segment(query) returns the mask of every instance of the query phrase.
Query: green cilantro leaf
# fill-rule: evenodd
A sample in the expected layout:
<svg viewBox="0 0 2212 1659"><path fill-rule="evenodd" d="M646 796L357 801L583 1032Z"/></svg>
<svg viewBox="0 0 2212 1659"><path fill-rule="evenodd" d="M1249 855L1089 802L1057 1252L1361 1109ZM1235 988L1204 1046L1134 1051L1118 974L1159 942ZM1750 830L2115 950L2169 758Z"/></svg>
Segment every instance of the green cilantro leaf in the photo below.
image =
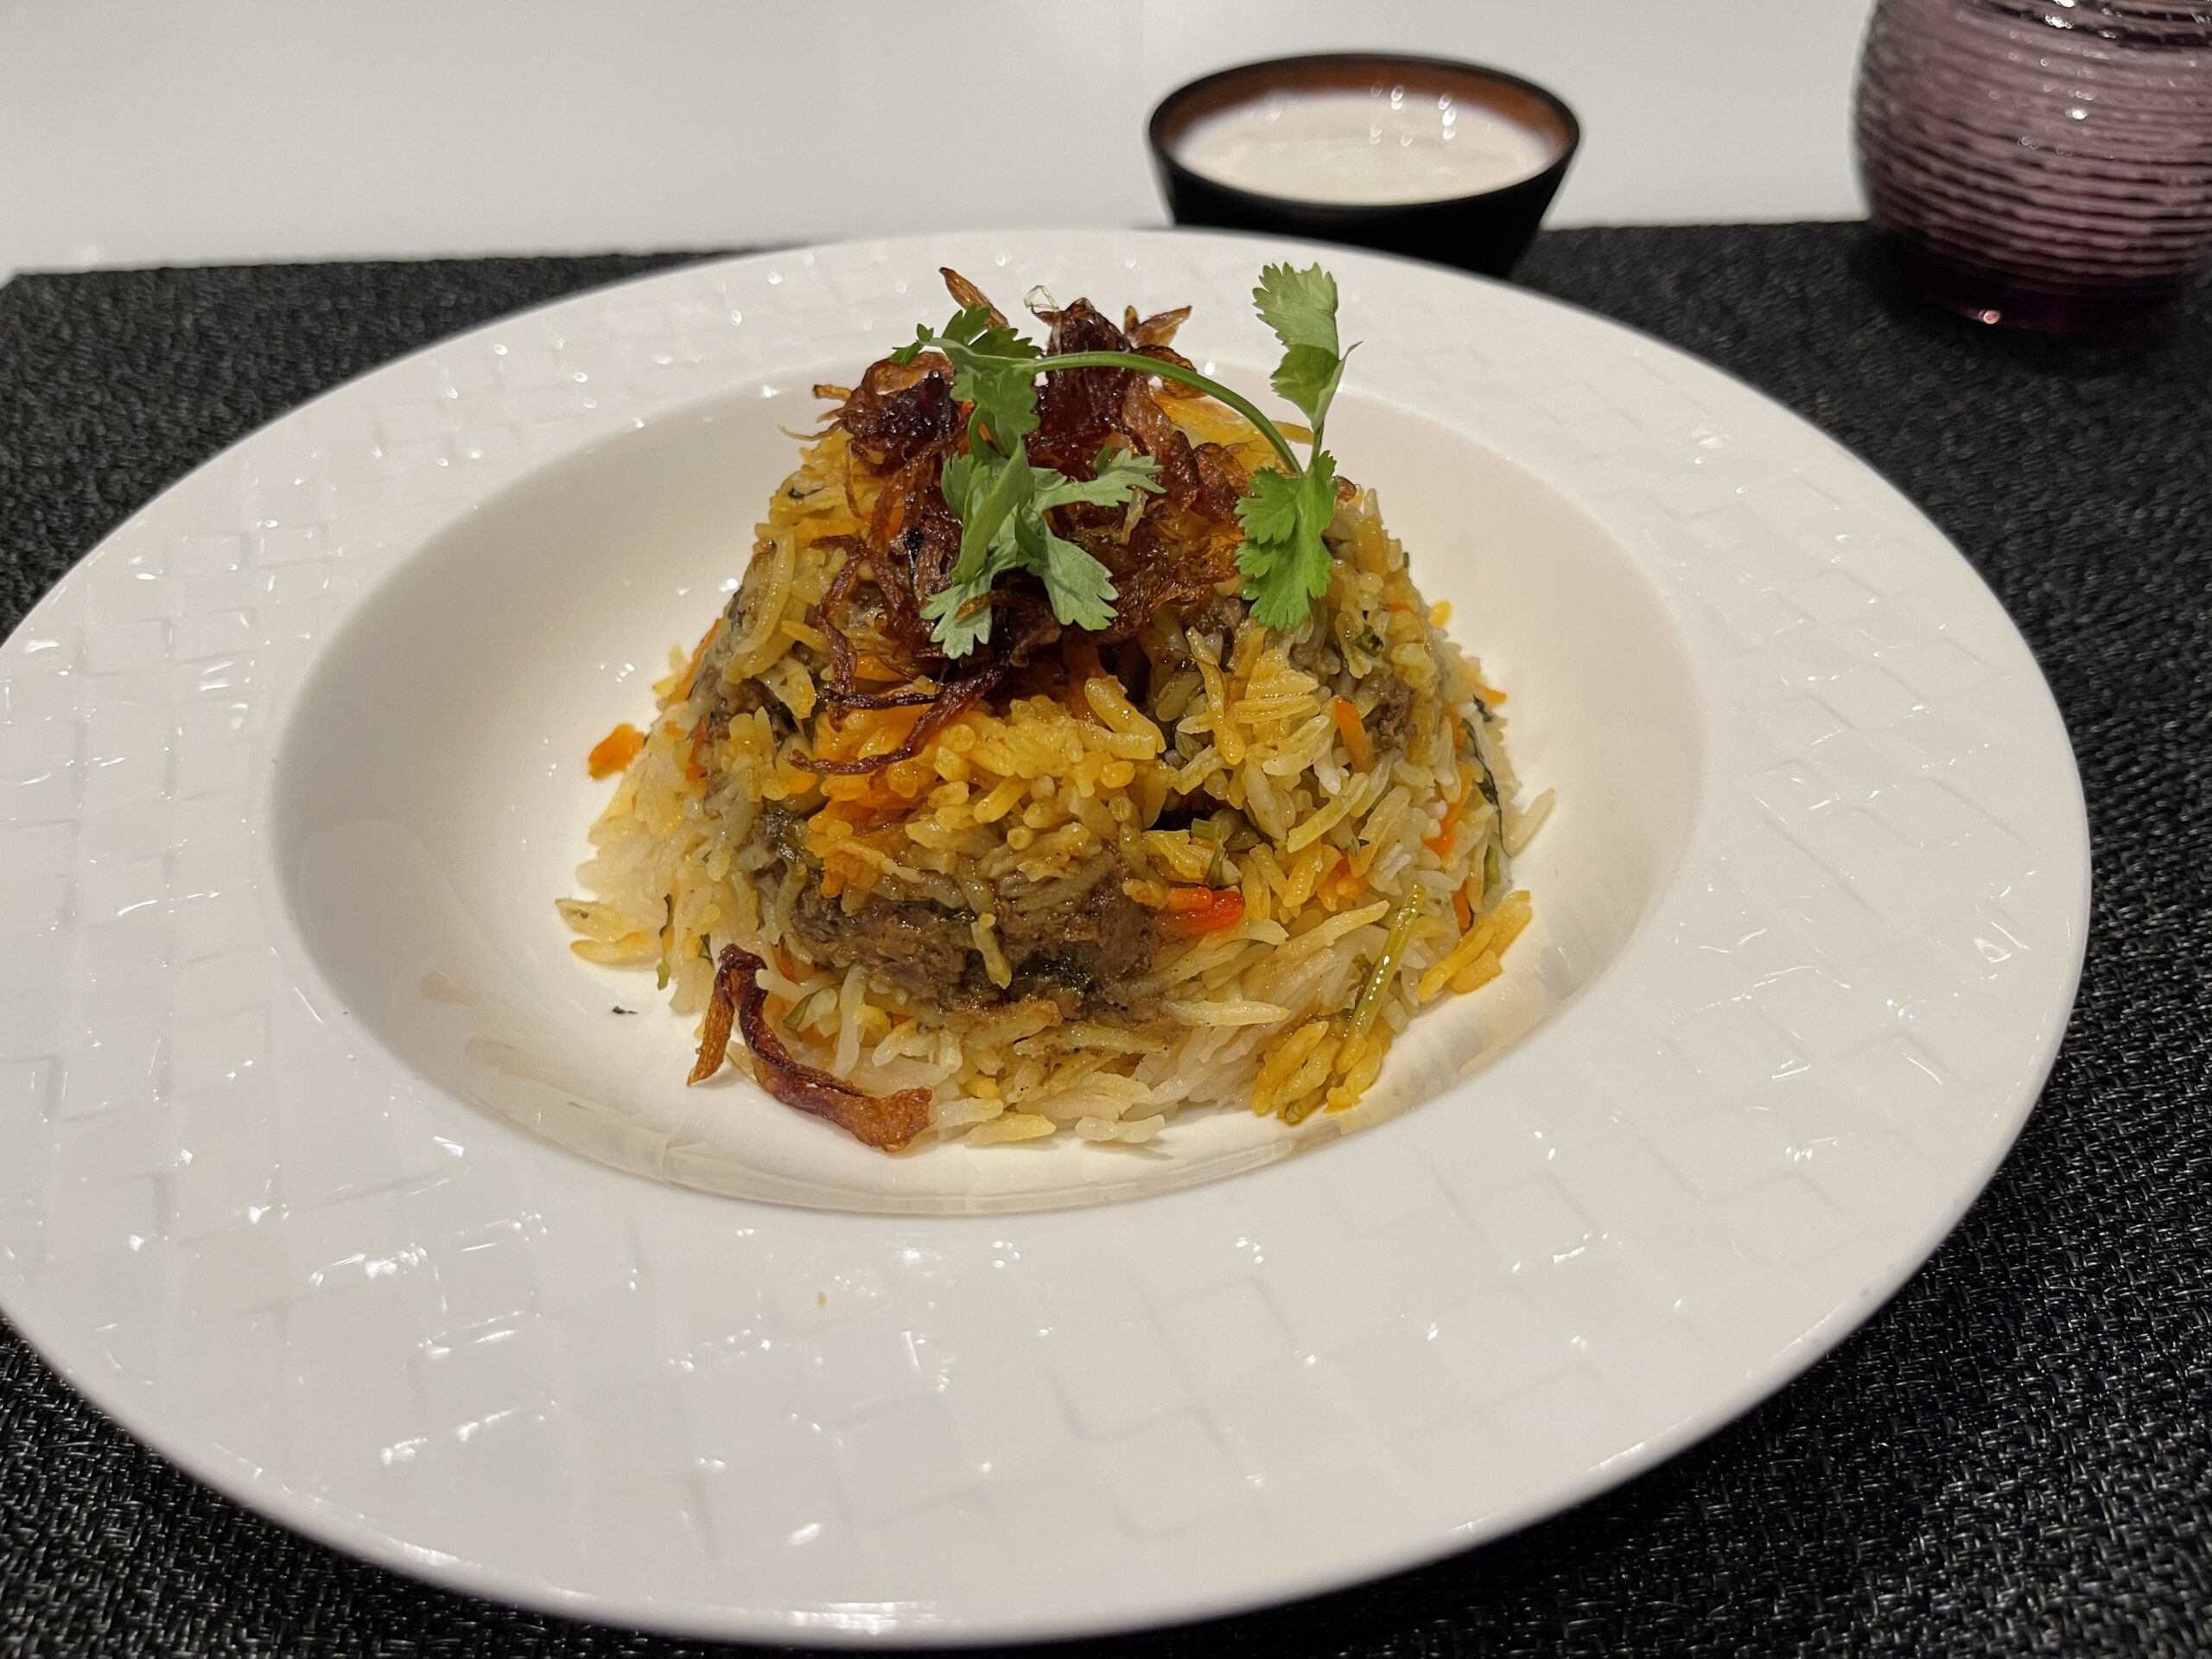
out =
<svg viewBox="0 0 2212 1659"><path fill-rule="evenodd" d="M992 332L989 308L980 305L971 305L960 309L940 333L943 343L952 344L976 345ZM1011 328L1004 328L1004 332L1011 335Z"/></svg>
<svg viewBox="0 0 2212 1659"><path fill-rule="evenodd" d="M1253 296L1259 315L1287 348L1311 345L1333 358L1339 355L1336 315L1339 297L1333 277L1317 264L1303 272L1281 264L1264 267Z"/></svg>
<svg viewBox="0 0 2212 1659"><path fill-rule="evenodd" d="M1080 546L1053 533L1039 514L1027 522L1033 528L1035 569L1043 580L1055 616L1063 625L1098 631L1112 623L1117 590L1105 565Z"/></svg>
<svg viewBox="0 0 2212 1659"><path fill-rule="evenodd" d="M1323 537L1335 515L1337 480L1334 459L1329 451L1316 449L1301 480L1300 523L1301 572L1308 597L1317 600L1327 592L1331 558Z"/></svg>
<svg viewBox="0 0 2212 1659"><path fill-rule="evenodd" d="M957 584L941 590L923 606L923 613L934 623L933 636L948 656L956 658L964 656L990 639L995 613L987 600L991 583L988 580L977 584Z"/></svg>
<svg viewBox="0 0 2212 1659"><path fill-rule="evenodd" d="M1340 350L1337 322L1338 293L1334 279L1318 264L1302 271L1281 264L1265 267L1253 296L1260 315L1283 343L1286 354L1270 378L1274 390L1307 416L1319 445L1327 411L1341 378L1348 349Z"/></svg>
<svg viewBox="0 0 2212 1659"><path fill-rule="evenodd" d="M980 569L971 578L957 579L922 602L921 613L932 623L934 636L950 658L961 658L990 639L995 613L987 599L996 579L1018 562L1010 531L1003 538L1002 546L991 550Z"/></svg>
<svg viewBox="0 0 2212 1659"><path fill-rule="evenodd" d="M1306 470L1295 479L1267 471L1254 476L1255 493L1238 506L1246 539L1238 550L1238 566L1246 578L1245 594L1255 619L1268 627L1287 631L1306 620L1312 601L1327 592L1332 558L1323 536L1334 512L1335 476L1333 459L1326 451L1316 451Z"/></svg>
<svg viewBox="0 0 2212 1659"><path fill-rule="evenodd" d="M955 343L971 344L984 335L988 328L989 312L983 307L968 307L957 313L942 330L933 331L925 325L917 326L915 340L889 353L891 361L901 366L910 365L923 349Z"/></svg>
<svg viewBox="0 0 2212 1659"><path fill-rule="evenodd" d="M1277 393L1301 410L1316 433L1317 441L1344 369L1345 358L1315 345L1300 344L1289 346L1269 382Z"/></svg>
<svg viewBox="0 0 2212 1659"><path fill-rule="evenodd" d="M940 492L949 507L963 522L974 509L979 491L988 488L989 480L983 459L974 452L951 454L943 463L940 474Z"/></svg>
<svg viewBox="0 0 2212 1659"><path fill-rule="evenodd" d="M915 340L889 353L889 360L900 366L910 365L925 348L936 338L927 325L918 325Z"/></svg>
<svg viewBox="0 0 2212 1659"><path fill-rule="evenodd" d="M1288 474L1269 469L1255 473L1250 480L1251 493L1237 503L1237 513L1248 543L1269 546L1291 540L1296 531L1300 481Z"/></svg>
<svg viewBox="0 0 2212 1659"><path fill-rule="evenodd" d="M1158 481L1158 464L1153 458L1109 448L1103 448L1094 465L1094 477L1084 481L1052 472L1039 470L1036 474L1040 482L1034 499L1040 510L1071 504L1122 505L1132 499L1137 490L1160 494L1163 487Z"/></svg>
<svg viewBox="0 0 2212 1659"><path fill-rule="evenodd" d="M972 449L968 459L976 464L958 480L965 499L956 504L948 493L947 501L962 520L961 550L950 575L956 583L971 581L983 570L991 556L999 553L1011 523L1030 502L1033 473L1025 459L977 460Z"/></svg>
<svg viewBox="0 0 2212 1659"><path fill-rule="evenodd" d="M1002 455L1017 454L1022 440L1039 425L1033 383L1034 370L1025 361L1001 366L958 368L951 388L956 399L970 404L969 434L971 447L987 447Z"/></svg>
<svg viewBox="0 0 2212 1659"><path fill-rule="evenodd" d="M1286 348L1270 379L1274 391L1305 413L1312 426L1313 448L1307 465L1294 477L1263 473L1254 476L1252 496L1238 507L1247 539L1238 555L1254 617L1270 627L1287 630L1305 621L1313 600L1326 593L1331 559L1324 535L1334 513L1334 460L1321 446L1327 414L1342 378L1349 348L1340 348L1337 321L1338 295L1334 278L1318 264L1302 271L1281 264L1265 267L1253 294L1256 309Z"/></svg>

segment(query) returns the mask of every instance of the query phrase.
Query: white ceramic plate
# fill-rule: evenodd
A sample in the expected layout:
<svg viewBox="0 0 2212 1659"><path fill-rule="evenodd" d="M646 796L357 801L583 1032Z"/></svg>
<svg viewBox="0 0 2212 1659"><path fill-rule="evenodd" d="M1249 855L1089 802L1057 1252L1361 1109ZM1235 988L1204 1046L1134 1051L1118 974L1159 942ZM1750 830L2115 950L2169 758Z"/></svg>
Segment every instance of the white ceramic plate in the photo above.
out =
<svg viewBox="0 0 2212 1659"><path fill-rule="evenodd" d="M841 380L947 306L934 270L950 263L1009 303L1036 283L1112 307L1197 305L1184 343L1255 388L1273 357L1246 296L1278 244L1211 235L1089 232L929 238L770 255L680 270L501 321L344 386L223 454L139 514L67 577L0 652L0 1305L72 1382L165 1455L238 1499L345 1549L474 1592L624 1623L760 1639L941 1641L1063 1636L1247 1607L1421 1561L1522 1523L1635 1472L1741 1411L1824 1352L1925 1259L2011 1143L2053 1058L2081 963L2088 878L2082 806L2064 732L2028 652L1989 593L1921 516L1847 453L1731 379L1652 341L1512 289L1331 248L1357 355L1332 444L1413 550L1416 577L1511 696L1516 760L1561 804L1521 869L1542 918L1502 982L1416 1025L1362 1134L1303 1141L1234 1113L1177 1123L1156 1151L938 1149L886 1160L737 1085L681 1090L688 1032L641 983L576 963L553 912L599 799L580 756L720 605L820 379Z"/></svg>

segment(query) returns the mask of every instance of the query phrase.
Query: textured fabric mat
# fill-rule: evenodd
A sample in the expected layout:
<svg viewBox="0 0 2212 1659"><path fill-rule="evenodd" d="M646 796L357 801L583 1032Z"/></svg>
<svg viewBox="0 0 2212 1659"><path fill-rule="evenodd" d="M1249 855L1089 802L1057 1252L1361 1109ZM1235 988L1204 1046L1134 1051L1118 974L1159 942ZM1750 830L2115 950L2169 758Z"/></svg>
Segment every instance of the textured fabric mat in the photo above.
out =
<svg viewBox="0 0 2212 1659"><path fill-rule="evenodd" d="M1958 542L2016 617L2049 672L2082 759L2098 864L2093 942L2075 1021L2046 1096L1990 1189L1930 1265L1842 1349L1748 1419L1624 1489L1510 1539L1429 1568L1279 1611L1069 1650L1076 1654L1302 1656L2193 1653L2212 1650L2212 1039L2207 967L2212 849L2212 287L2201 287L2161 337L2094 348L2017 338L1886 306L1859 277L1855 227L1815 226L1581 232L1545 237L1522 279L1701 353L1810 416L1890 476ZM20 278L0 292L0 631L102 536L180 474L311 394L444 334L667 260L598 258L216 270ZM516 1612L413 1584L295 1538L201 1489L109 1427L0 1327L0 1654L670 1655L703 1649Z"/></svg>

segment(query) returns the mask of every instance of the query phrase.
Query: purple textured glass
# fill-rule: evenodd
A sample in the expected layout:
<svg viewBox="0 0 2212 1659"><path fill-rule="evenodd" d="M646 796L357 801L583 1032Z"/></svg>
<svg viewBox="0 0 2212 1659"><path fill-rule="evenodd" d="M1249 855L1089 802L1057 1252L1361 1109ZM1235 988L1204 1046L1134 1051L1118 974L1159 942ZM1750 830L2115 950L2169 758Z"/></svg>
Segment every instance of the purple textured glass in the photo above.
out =
<svg viewBox="0 0 2212 1659"><path fill-rule="evenodd" d="M2050 329L2094 327L2124 321L2167 300L2212 256L2212 4L2158 0L1878 0L1864 48L1858 93L1857 134L1861 174L1876 221L1910 276L1927 296L1986 322Z"/></svg>

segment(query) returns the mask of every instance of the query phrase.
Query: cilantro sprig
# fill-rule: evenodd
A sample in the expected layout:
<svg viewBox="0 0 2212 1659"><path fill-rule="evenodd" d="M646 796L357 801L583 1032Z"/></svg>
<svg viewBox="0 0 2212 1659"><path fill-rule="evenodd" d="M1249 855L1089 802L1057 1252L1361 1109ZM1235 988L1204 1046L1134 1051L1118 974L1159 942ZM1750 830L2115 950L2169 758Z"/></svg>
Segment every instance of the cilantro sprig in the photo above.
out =
<svg viewBox="0 0 2212 1659"><path fill-rule="evenodd" d="M922 610L939 645L952 658L963 657L991 636L994 615L988 595L999 575L1026 569L1039 578L1055 616L1063 624L1100 631L1109 625L1117 593L1107 568L1084 548L1056 534L1046 515L1054 507L1073 504L1126 505L1138 490L1158 493L1157 464L1150 458L1109 447L1101 450L1089 480L1030 463L1022 441L1039 426L1034 379L1042 353L1037 346L977 304L963 308L938 333L919 328L916 341L892 354L894 361L909 364L925 346L941 350L955 365L954 397L970 404L967 452L948 458L940 474L941 493L962 526L960 550L945 587L925 601Z"/></svg>
<svg viewBox="0 0 2212 1659"><path fill-rule="evenodd" d="M1261 471L1252 478L1252 493L1237 505L1245 537L1237 557L1255 619L1274 629L1294 627L1328 588L1330 556L1323 538L1334 512L1337 478L1334 458L1322 445L1326 416L1342 378L1349 347L1340 349L1337 326L1338 291L1333 277L1317 264L1303 272L1281 264L1265 267L1253 296L1259 313L1287 349L1270 381L1274 391L1306 415L1313 433L1310 463L1288 474Z"/></svg>
<svg viewBox="0 0 2212 1659"><path fill-rule="evenodd" d="M1281 264L1264 267L1254 295L1256 309L1286 348L1270 385L1311 423L1311 459L1303 465L1280 428L1245 397L1194 368L1131 352L1078 352L1051 356L980 304L964 307L942 329L918 328L915 340L892 355L903 365L925 348L941 352L954 366L953 396L970 406L968 452L947 461L940 480L943 497L963 526L961 549L946 586L922 606L942 649L957 658L991 637L990 588L1000 574L1023 569L1038 576L1060 622L1094 630L1107 626L1116 593L1107 569L1081 547L1056 535L1046 516L1052 507L1080 502L1123 505L1140 490L1159 493L1156 462L1123 449L1103 449L1088 480L1029 463L1022 441L1038 427L1036 375L1041 371L1115 366L1176 380L1211 395L1242 415L1266 437L1285 468L1258 472L1237 510L1244 537L1237 558L1254 617L1270 628L1295 627L1327 588L1330 558L1323 537L1334 510L1336 463L1321 444L1325 419L1351 348L1338 348L1335 280L1318 264L1302 271Z"/></svg>

